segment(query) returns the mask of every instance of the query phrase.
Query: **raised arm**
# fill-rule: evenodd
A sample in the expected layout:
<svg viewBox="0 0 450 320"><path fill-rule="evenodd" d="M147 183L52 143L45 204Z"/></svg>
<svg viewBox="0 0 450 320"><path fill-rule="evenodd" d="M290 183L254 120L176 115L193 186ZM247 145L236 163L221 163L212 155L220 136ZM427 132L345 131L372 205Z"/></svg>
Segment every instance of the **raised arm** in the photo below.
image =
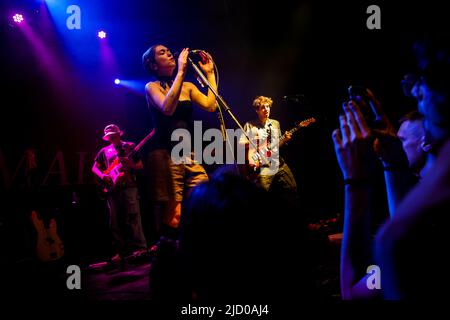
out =
<svg viewBox="0 0 450 320"><path fill-rule="evenodd" d="M399 204L405 196L414 185L417 179L409 168L408 161L401 142L393 125L383 110L379 101L371 91L367 89L368 96L377 115L378 123L378 128L373 130L373 133L376 138L374 144L374 149L377 156L381 161L383 165L387 195L390 217L394 215Z"/></svg>
<svg viewBox="0 0 450 320"><path fill-rule="evenodd" d="M179 100L183 84L184 79L186 74L187 64L187 58L189 53L189 49L185 47L180 54L178 60L178 71L173 83L167 94L164 93L156 82L151 82L146 85L146 93L150 103L157 108L164 114L169 116L174 113Z"/></svg>
<svg viewBox="0 0 450 320"><path fill-rule="evenodd" d="M186 83L189 87L191 100L203 109L209 112L214 112L216 109L216 100L215 96L212 91L208 88L207 95L204 95L194 84L190 83ZM217 92L217 85L215 76L214 71L214 63L210 54L206 54L207 60L204 65L200 60L199 64L201 68L205 74L208 81Z"/></svg>
<svg viewBox="0 0 450 320"><path fill-rule="evenodd" d="M371 178L375 156L373 150L373 139L371 130L367 125L356 103L344 103L345 115L340 115L340 129L336 129L333 133L333 138L337 159L345 181L345 205L343 238L341 250L341 291L343 299L355 299L370 296L375 296L375 292L366 287L366 270L372 263L372 240L370 226L373 208L372 182Z"/></svg>

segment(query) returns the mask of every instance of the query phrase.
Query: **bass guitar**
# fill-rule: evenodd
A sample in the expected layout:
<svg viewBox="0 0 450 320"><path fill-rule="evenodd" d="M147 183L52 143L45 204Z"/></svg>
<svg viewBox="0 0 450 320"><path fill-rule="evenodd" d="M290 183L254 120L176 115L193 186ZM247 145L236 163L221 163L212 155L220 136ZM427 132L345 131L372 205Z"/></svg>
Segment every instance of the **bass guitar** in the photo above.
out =
<svg viewBox="0 0 450 320"><path fill-rule="evenodd" d="M124 176L124 168L122 163L119 158L116 158L110 165L107 169L102 172L110 177L110 182L106 184L103 182L103 193L111 192L115 187L120 178ZM126 157L130 161L134 155L139 151L146 142L152 138L155 133L155 129L153 129L147 136L128 153Z"/></svg>
<svg viewBox="0 0 450 320"><path fill-rule="evenodd" d="M43 220L39 218L37 211L32 211L31 215L31 219L37 233L36 249L36 253L37 257L40 261L45 262L54 261L59 259L64 256L64 247L63 243L58 235L57 231L57 227L55 219L51 218L48 223L48 225L45 224Z"/></svg>

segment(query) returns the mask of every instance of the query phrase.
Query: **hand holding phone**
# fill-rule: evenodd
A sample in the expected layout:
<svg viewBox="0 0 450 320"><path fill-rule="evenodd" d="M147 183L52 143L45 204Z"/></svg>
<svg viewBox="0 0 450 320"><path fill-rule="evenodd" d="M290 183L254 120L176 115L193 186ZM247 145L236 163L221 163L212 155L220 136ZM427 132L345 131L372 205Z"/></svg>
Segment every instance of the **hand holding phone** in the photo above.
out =
<svg viewBox="0 0 450 320"><path fill-rule="evenodd" d="M368 125L372 128L381 129L385 127L386 125L383 120L385 120L385 116L380 104L378 100L370 90L365 87L361 86L353 85L348 86L348 94L349 100L355 101L360 107L362 113Z"/></svg>
<svg viewBox="0 0 450 320"><path fill-rule="evenodd" d="M391 163L398 160L400 162L404 160L403 151L400 141L397 136L396 130L387 116L382 109L380 103L371 90L361 86L349 86L348 90L349 98L357 103L360 107L361 111L375 138L374 143L374 151L381 160L387 163Z"/></svg>

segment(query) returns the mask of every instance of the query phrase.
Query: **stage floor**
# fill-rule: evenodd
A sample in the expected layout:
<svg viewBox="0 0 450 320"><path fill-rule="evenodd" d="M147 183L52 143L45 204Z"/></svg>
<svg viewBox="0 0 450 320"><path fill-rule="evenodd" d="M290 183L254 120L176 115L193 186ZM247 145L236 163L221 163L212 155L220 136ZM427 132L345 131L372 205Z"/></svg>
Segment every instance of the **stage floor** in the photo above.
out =
<svg viewBox="0 0 450 320"><path fill-rule="evenodd" d="M127 263L111 265L111 264L106 265L101 262L98 266L92 265L89 269L85 271L85 294L88 299L97 300L150 300L149 283L149 272L151 264L150 259L138 263Z"/></svg>

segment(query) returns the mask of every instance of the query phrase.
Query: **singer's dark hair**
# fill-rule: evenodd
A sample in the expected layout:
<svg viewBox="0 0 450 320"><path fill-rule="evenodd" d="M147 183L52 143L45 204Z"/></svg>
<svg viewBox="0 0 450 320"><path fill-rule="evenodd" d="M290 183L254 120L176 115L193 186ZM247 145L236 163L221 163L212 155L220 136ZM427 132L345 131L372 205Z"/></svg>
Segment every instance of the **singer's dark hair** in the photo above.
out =
<svg viewBox="0 0 450 320"><path fill-rule="evenodd" d="M154 44L156 45L152 45L147 51L145 51L142 57L142 63L145 70L151 74L151 75L156 76L156 74L155 70L152 69L151 66L152 63L156 63L155 54L156 48L162 44Z"/></svg>

